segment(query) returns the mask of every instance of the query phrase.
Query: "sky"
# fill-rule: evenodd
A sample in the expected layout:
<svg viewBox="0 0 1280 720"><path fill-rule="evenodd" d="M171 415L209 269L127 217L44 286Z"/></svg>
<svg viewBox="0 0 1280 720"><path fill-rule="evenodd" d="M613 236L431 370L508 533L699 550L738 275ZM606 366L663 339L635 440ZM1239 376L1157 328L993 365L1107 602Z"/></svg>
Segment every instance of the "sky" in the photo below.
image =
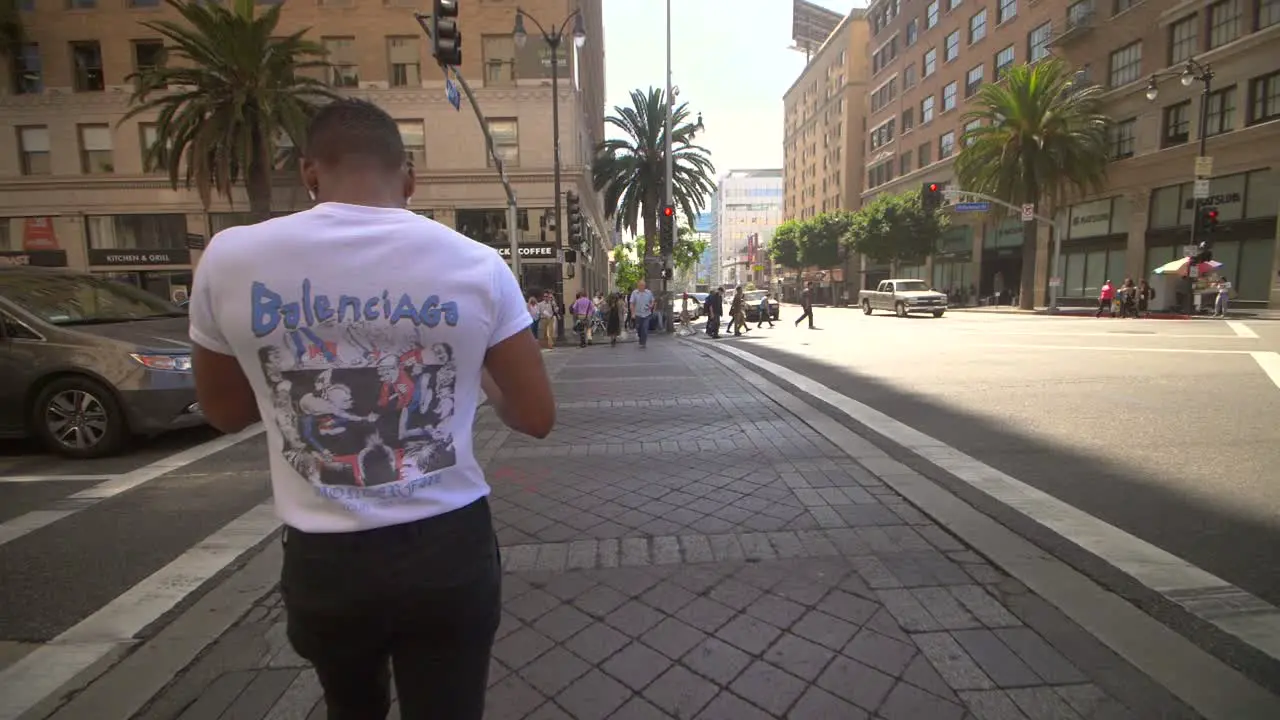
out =
<svg viewBox="0 0 1280 720"><path fill-rule="evenodd" d="M693 116L701 110L705 129L698 142L709 149L718 177L733 169L782 168L783 156L783 95L806 65L803 53L791 50L792 4L789 0L673 0L672 41L672 83L680 89L677 102L688 102ZM606 83L606 115L613 114L614 106L630 104L630 90L665 86L665 0L604 0ZM816 0L817 4L842 13L866 3L849 0ZM606 125L607 135L618 133Z"/></svg>

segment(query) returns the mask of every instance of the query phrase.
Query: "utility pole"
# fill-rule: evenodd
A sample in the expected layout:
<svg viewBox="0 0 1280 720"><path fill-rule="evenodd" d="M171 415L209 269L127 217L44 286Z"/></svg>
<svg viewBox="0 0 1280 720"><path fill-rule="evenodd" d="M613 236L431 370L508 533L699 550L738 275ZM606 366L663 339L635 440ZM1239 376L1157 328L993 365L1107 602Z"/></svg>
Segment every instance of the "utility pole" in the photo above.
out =
<svg viewBox="0 0 1280 720"><path fill-rule="evenodd" d="M673 171L673 140L672 136L674 105L672 78L672 0L666 0L666 84L665 93L666 103L665 126L665 145L664 149L665 163L664 205L674 208ZM663 271L661 288L663 300L663 313L668 332L674 332L674 323L670 322L673 306L669 290L668 271L674 272L673 247L665 249L662 258ZM676 219L673 215L670 219L673 230L673 238Z"/></svg>

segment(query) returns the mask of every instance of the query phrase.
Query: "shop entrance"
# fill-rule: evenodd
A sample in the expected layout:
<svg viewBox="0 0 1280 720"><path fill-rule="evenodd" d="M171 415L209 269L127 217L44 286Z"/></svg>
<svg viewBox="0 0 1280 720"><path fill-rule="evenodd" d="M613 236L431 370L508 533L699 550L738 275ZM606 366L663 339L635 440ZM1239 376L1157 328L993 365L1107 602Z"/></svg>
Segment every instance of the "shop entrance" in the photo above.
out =
<svg viewBox="0 0 1280 720"><path fill-rule="evenodd" d="M559 263L539 263L525 262L520 264L521 286L525 296L538 295L547 290L555 291L560 271Z"/></svg>
<svg viewBox="0 0 1280 720"><path fill-rule="evenodd" d="M980 296L982 304L990 304L1007 305L1012 304L1020 289L1022 266L1022 254L1020 248L999 248L1001 249L984 251L981 267Z"/></svg>

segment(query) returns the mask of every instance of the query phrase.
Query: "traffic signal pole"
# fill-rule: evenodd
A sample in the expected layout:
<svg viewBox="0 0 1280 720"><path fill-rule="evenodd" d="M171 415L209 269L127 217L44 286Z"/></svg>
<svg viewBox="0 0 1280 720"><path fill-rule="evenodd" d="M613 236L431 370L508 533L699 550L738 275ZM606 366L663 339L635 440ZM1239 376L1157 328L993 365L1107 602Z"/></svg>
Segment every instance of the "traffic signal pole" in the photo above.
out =
<svg viewBox="0 0 1280 720"><path fill-rule="evenodd" d="M664 205L674 207L673 174L673 140L672 136L674 104L672 81L672 0L666 0L666 85L665 92L666 104L664 142L665 170ZM673 299L670 294L670 286L666 270L674 268L673 255L673 247L664 250L662 255L663 267L661 290L663 299L663 314L667 332L674 332L674 322L671 322L673 307ZM674 231L675 216L670 221ZM659 218L660 228L664 218Z"/></svg>

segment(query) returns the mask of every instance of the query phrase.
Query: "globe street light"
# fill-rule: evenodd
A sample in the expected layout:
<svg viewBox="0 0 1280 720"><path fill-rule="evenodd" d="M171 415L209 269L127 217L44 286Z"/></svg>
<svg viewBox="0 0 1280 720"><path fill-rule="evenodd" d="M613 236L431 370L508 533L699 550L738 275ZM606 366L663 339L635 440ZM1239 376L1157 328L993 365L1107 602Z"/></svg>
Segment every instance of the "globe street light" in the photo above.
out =
<svg viewBox="0 0 1280 720"><path fill-rule="evenodd" d="M551 51L553 119L553 165L555 244L559 260L555 291L557 302L564 303L563 279L564 275L561 206L561 158L558 101L559 63L559 50L570 22L573 21L572 39L575 47L582 48L586 41L585 22L580 9L574 11L558 26L552 25L553 31L549 31L534 17L517 6L512 36L517 47L523 48L529 40L525 25L526 18L533 23L542 36L543 41ZM564 339L564 327L562 319L557 326L557 339Z"/></svg>

